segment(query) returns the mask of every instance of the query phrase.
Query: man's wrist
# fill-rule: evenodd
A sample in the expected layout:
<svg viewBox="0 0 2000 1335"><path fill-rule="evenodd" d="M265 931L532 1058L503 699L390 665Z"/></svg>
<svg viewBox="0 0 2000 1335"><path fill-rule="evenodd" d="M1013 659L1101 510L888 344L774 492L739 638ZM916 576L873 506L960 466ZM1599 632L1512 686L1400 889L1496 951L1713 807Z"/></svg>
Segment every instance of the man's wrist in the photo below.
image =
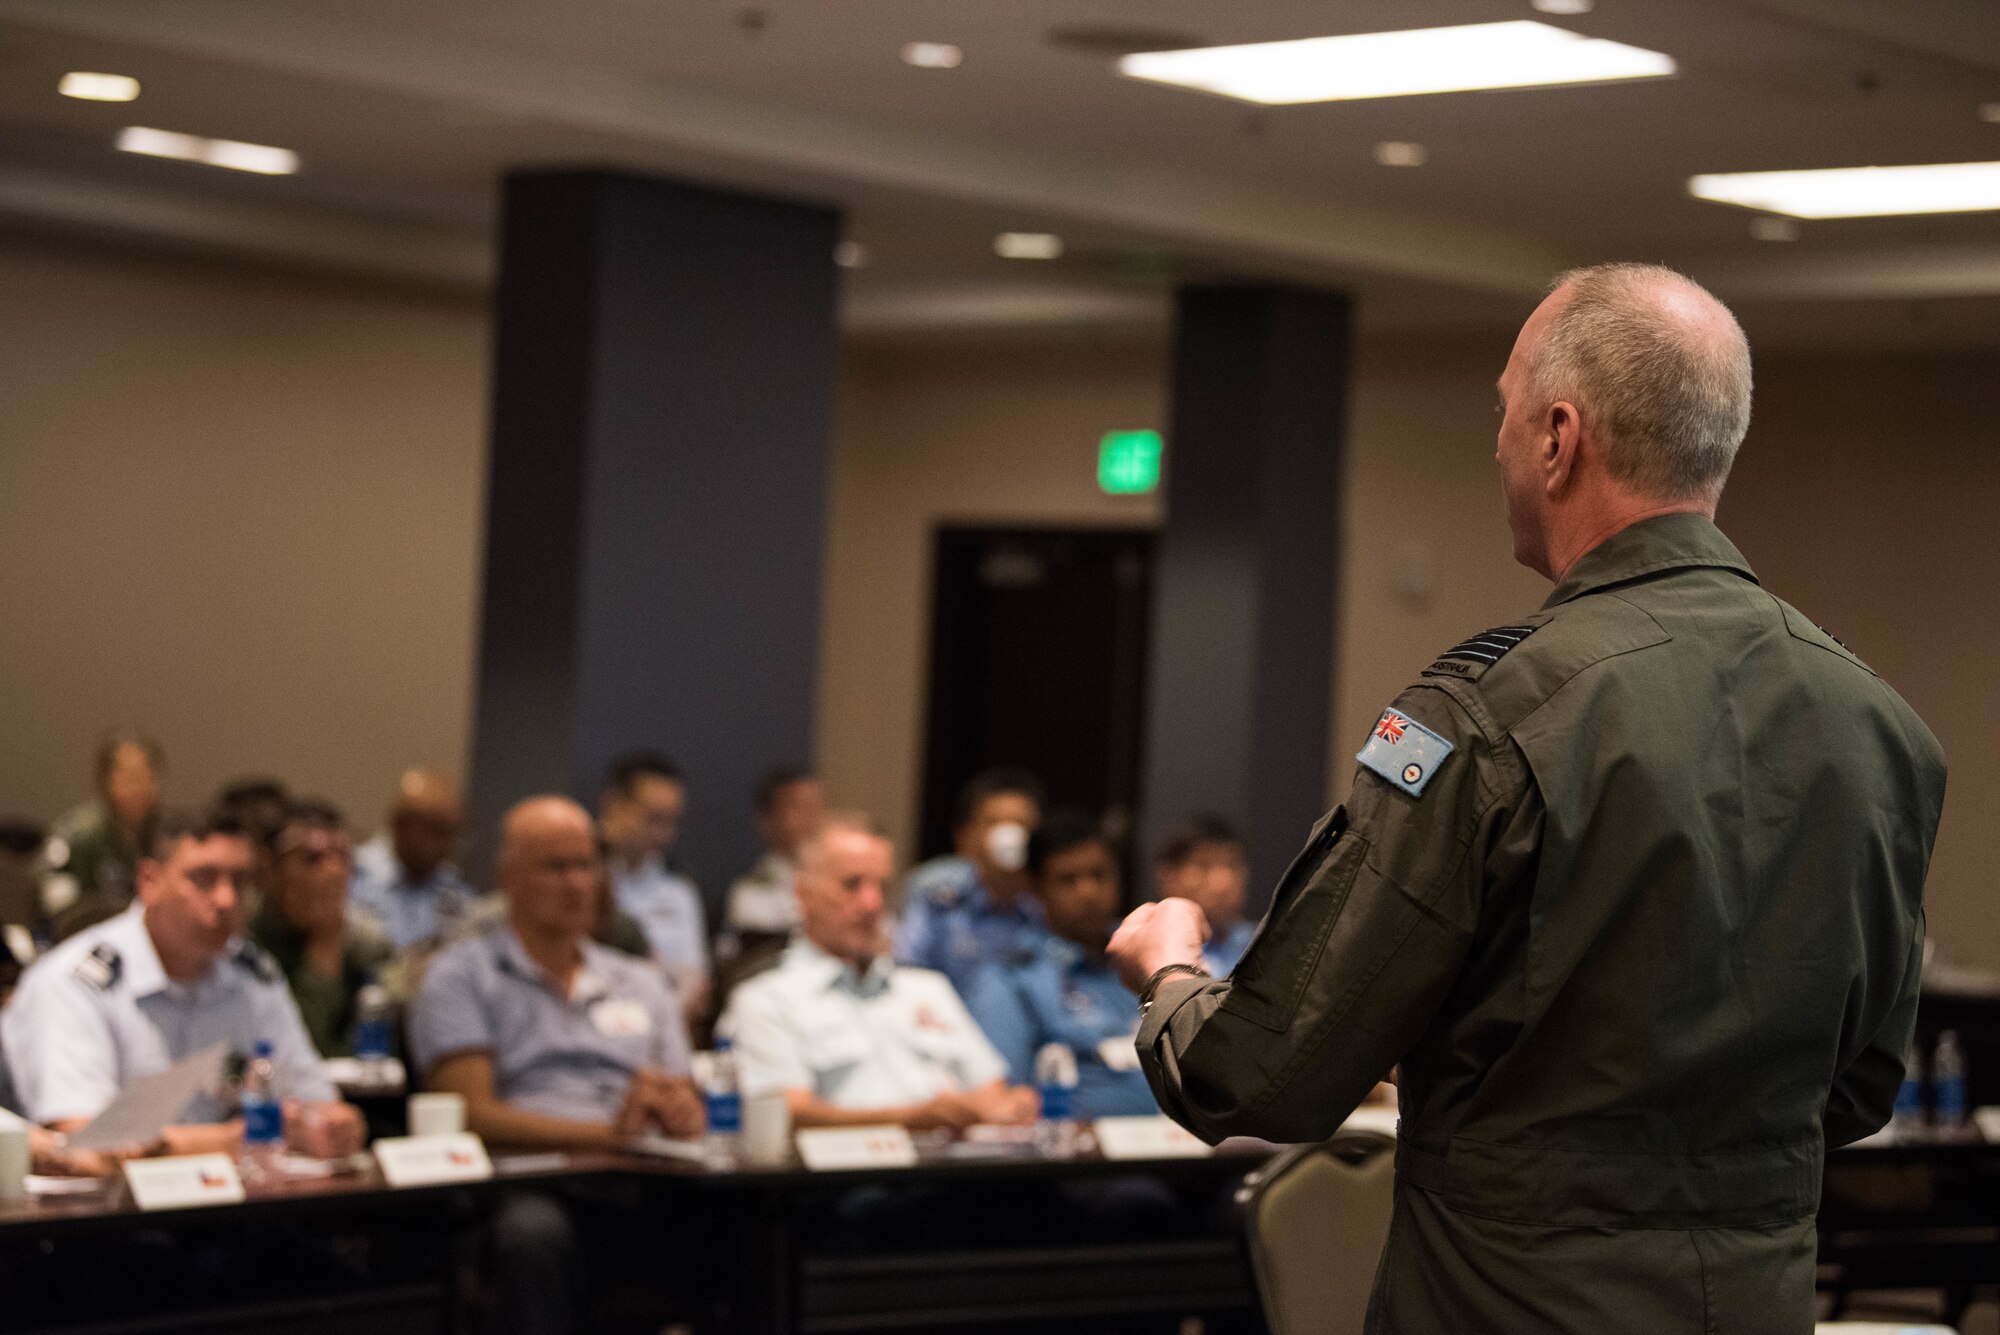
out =
<svg viewBox="0 0 2000 1335"><path fill-rule="evenodd" d="M1149 1009L1152 1004L1156 990L1162 982L1171 977L1184 974L1199 979L1207 979L1213 976L1199 964L1181 962L1166 964L1155 971L1146 979L1139 992L1139 1003L1142 1011Z"/></svg>

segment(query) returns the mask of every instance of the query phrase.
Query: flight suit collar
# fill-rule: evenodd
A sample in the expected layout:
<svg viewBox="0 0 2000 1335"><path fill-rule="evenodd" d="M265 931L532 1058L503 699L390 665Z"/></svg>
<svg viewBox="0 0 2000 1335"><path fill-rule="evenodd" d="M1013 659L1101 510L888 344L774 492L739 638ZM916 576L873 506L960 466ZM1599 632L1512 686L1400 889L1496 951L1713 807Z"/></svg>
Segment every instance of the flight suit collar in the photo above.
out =
<svg viewBox="0 0 2000 1335"><path fill-rule="evenodd" d="M1663 570L1688 567L1714 567L1732 570L1755 583L1758 579L1741 553L1707 517L1692 513L1677 513L1645 519L1616 533L1580 558L1551 592L1542 609L1548 610L1581 596Z"/></svg>

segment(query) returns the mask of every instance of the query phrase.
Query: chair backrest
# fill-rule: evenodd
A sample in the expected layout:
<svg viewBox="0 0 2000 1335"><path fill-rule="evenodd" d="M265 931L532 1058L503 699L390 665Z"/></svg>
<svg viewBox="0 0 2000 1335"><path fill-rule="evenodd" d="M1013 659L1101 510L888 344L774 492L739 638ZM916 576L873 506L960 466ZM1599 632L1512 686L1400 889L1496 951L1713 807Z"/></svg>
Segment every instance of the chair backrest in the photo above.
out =
<svg viewBox="0 0 2000 1335"><path fill-rule="evenodd" d="M1394 1195L1393 1139L1374 1133L1343 1133L1322 1144L1290 1148L1246 1180L1239 1196L1251 1259L1267 1325L1273 1335L1360 1335L1381 1253L1388 1235Z"/></svg>

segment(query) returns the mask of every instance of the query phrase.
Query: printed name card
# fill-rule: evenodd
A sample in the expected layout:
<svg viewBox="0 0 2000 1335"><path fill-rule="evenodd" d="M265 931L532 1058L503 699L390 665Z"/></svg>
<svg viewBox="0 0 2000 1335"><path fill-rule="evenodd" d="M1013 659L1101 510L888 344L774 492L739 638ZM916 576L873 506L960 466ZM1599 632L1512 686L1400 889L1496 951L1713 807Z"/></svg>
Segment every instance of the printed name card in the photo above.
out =
<svg viewBox="0 0 2000 1335"><path fill-rule="evenodd" d="M811 1171L844 1171L875 1168L898 1168L915 1166L917 1159L916 1147L908 1131L898 1126L875 1126L803 1129L795 1133L796 1148L803 1163Z"/></svg>
<svg viewBox="0 0 2000 1335"><path fill-rule="evenodd" d="M239 1203L245 1199L245 1191L234 1161L224 1153L130 1160L122 1168L135 1203L142 1212Z"/></svg>
<svg viewBox="0 0 2000 1335"><path fill-rule="evenodd" d="M1214 1152L1210 1146L1163 1115L1149 1116L1123 1116L1098 1118L1094 1125L1100 1153L1107 1160L1138 1160L1205 1157Z"/></svg>
<svg viewBox="0 0 2000 1335"><path fill-rule="evenodd" d="M412 1187L488 1180L493 1176L493 1167L483 1144L475 1133L459 1133L446 1135L386 1138L375 1141L374 1152L383 1176L392 1187Z"/></svg>

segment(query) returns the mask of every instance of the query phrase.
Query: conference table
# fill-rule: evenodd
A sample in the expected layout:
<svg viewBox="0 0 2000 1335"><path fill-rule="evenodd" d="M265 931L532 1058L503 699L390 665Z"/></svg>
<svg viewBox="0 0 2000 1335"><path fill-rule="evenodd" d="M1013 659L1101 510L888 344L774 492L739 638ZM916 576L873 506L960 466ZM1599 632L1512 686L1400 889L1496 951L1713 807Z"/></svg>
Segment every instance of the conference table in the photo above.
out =
<svg viewBox="0 0 2000 1335"><path fill-rule="evenodd" d="M497 1155L489 1182L392 1189L372 1166L258 1189L240 1205L141 1214L118 1183L90 1193L0 1203L0 1328L12 1332L286 1332L297 1335L364 1329L378 1335L466 1330L475 1316L465 1290L493 1213L518 1193L546 1193L611 1226L600 1317L611 1328L649 1331L834 1332L922 1328L1262 1331L1252 1280L1229 1201L1242 1178L1265 1161L1272 1148L1242 1141L1210 1156L1111 1161L1093 1153L1057 1160L1023 1146L999 1149L925 1142L916 1166L812 1173L797 1163L722 1171L678 1158L600 1154ZM1991 1283L2000 1278L2000 1146L1978 1143L1845 1149L1830 1156L1821 1225L1823 1260L1838 1260L1857 1286ZM1116 1209L1123 1190L1138 1184L1138 1211Z"/></svg>

